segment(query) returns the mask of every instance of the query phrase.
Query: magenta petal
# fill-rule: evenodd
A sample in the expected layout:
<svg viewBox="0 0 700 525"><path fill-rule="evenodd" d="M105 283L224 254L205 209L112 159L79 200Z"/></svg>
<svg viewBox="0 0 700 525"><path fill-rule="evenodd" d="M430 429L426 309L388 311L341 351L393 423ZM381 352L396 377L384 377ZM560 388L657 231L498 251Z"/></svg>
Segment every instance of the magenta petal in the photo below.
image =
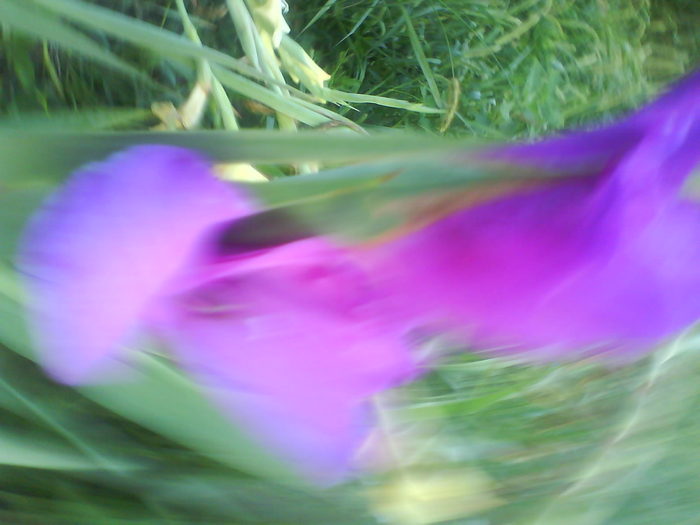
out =
<svg viewBox="0 0 700 525"><path fill-rule="evenodd" d="M382 321L364 277L342 260L338 253L318 248L322 242L312 240L280 248L239 265L231 261L229 276L207 283L173 300L158 325L161 334L170 343L181 362L232 419L251 431L262 446L290 462L302 474L318 482L332 482L345 472L371 424L369 397L415 374L416 366L403 344L401 331Z"/></svg>
<svg viewBox="0 0 700 525"><path fill-rule="evenodd" d="M209 163L195 152L169 146L140 146L115 155L104 162L87 166L77 173L46 204L30 224L25 236L20 259L33 309L32 324L44 364L55 377L66 382L79 382L107 368L120 351L119 347L136 330L148 304L160 290L182 267L202 233L214 224L247 212L247 203L233 189L213 177Z"/></svg>
<svg viewBox="0 0 700 525"><path fill-rule="evenodd" d="M625 238L604 229L615 226L607 222L596 224L596 215L582 204L588 196L585 187L569 185L518 196L454 215L399 243L391 260L411 261L410 266L394 267L393 282L406 293L406 301L414 306L413 315L460 331L476 348L544 357L574 357L613 350L627 355L647 350L700 318L700 275L696 262L700 256L700 208L689 204L676 205L649 222L632 237Z"/></svg>
<svg viewBox="0 0 700 525"><path fill-rule="evenodd" d="M550 357L570 357L611 351L616 356L631 356L650 349L700 319L700 205L680 198L680 185L700 160L700 75L695 74L658 101L623 122L597 131L579 133L530 145L507 146L487 152L491 157L547 167L591 169L578 180L554 181L549 185L461 211L379 250L379 272L386 276L386 288L403 299L406 316L426 325L446 327L461 334L478 349Z"/></svg>

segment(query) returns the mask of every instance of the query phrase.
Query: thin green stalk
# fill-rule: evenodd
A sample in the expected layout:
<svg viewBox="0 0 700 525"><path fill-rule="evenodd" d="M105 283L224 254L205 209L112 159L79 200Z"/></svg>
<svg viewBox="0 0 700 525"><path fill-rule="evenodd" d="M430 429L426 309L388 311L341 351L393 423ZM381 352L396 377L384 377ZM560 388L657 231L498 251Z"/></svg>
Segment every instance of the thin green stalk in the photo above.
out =
<svg viewBox="0 0 700 525"><path fill-rule="evenodd" d="M273 91L282 96L289 96L289 92L280 85L287 83L279 66L276 56L265 44L260 37L259 30L243 0L227 0L230 16L239 34L239 38L246 54L250 61L263 73L277 80L280 84L269 86ZM276 115L280 129L288 131L295 131L297 127L295 120L288 115L277 110Z"/></svg>
<svg viewBox="0 0 700 525"><path fill-rule="evenodd" d="M256 29L251 17L243 0L226 0L227 5L230 17L237 32L237 36L241 44L245 54L256 69L260 70L260 63L255 36L256 34Z"/></svg>
<svg viewBox="0 0 700 525"><path fill-rule="evenodd" d="M212 72L211 66L207 60L202 58L198 62L199 78L204 86L211 86L212 95L219 109L224 128L228 130L238 130L239 126L231 103L222 84ZM182 20L185 35L198 45L203 45L194 25L191 21L183 0L176 0L177 8Z"/></svg>
<svg viewBox="0 0 700 525"><path fill-rule="evenodd" d="M434 75L423 49L417 34L406 9L401 5L401 10L404 21L413 50L420 67L427 82L435 103L438 108L444 108L444 103Z"/></svg>

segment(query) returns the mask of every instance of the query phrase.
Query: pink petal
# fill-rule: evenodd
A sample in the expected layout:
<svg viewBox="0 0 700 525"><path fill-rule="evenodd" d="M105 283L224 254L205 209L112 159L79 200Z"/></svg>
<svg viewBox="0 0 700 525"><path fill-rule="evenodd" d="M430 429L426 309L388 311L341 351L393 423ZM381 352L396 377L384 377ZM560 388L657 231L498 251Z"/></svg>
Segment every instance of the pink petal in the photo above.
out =
<svg viewBox="0 0 700 525"><path fill-rule="evenodd" d="M113 156L101 163L87 166L77 173L53 196L33 219L25 235L20 259L33 309L31 320L43 363L56 378L66 382L79 382L111 367L122 351L120 347L138 328L146 307L163 286L180 271L203 232L218 222L238 216L247 211L248 206L241 195L212 176L209 163L195 152L174 147L152 145L136 147Z"/></svg>
<svg viewBox="0 0 700 525"><path fill-rule="evenodd" d="M366 277L345 261L346 256L316 240L297 242L248 259L228 262L228 275L200 286L166 304L156 324L162 336L170 343L182 363L231 417L258 437L261 445L289 461L303 474L317 481L331 482L346 472L371 423L369 397L415 374L416 366L402 340L403 332L381 316L381 300L375 297Z"/></svg>

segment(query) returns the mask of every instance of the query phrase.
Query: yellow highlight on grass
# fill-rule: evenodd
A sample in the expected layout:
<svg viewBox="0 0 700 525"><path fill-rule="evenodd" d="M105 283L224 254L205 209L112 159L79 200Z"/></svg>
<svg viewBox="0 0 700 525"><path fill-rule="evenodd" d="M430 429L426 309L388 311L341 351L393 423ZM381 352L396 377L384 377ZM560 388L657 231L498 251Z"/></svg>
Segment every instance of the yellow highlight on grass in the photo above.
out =
<svg viewBox="0 0 700 525"><path fill-rule="evenodd" d="M284 18L283 13L285 4L280 0L246 0L257 26L266 33L269 38L274 49L278 48L284 35L290 32L290 28Z"/></svg>
<svg viewBox="0 0 700 525"><path fill-rule="evenodd" d="M493 482L481 471L471 468L443 470L412 469L401 473L382 484L369 490L368 495L371 508L377 516L397 525L426 525L473 515L501 504L500 500L493 494Z"/></svg>
<svg viewBox="0 0 700 525"><path fill-rule="evenodd" d="M257 170L252 165L245 163L227 163L223 164L218 164L214 166L215 172L221 179L234 182L266 182L268 181L267 177Z"/></svg>

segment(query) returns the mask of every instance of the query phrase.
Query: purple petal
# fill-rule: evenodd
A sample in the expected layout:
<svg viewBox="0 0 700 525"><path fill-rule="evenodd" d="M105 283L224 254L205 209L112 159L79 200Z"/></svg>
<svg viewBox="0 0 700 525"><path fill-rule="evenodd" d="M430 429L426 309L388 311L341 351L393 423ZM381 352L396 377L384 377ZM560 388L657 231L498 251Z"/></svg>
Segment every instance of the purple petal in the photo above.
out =
<svg viewBox="0 0 700 525"><path fill-rule="evenodd" d="M320 482L332 482L347 470L370 425L369 397L415 374L416 366L402 340L404 334L382 315L383 306L364 275L346 262L347 256L316 239L282 247L261 255L228 263L227 276L211 281L177 297L165 307L156 323L160 333L171 345L181 361L231 417L258 437L260 444L295 465L300 473Z"/></svg>
<svg viewBox="0 0 700 525"><path fill-rule="evenodd" d="M158 293L183 267L203 232L218 222L236 217L249 210L242 196L212 176L209 163L195 152L169 146L140 146L115 155L104 162L87 166L77 173L46 204L30 224L25 236L20 259L33 307L32 323L43 363L56 378L66 382L78 382L110 368L121 352L120 348L137 329L148 305Z"/></svg>
<svg viewBox="0 0 700 525"><path fill-rule="evenodd" d="M385 247L378 271L386 276L386 286L407 305L404 314L430 326L442 326L457 331L480 350L525 353L541 357L567 357L612 351L617 356L631 356L649 349L700 319L700 205L679 199L680 185L700 160L699 106L700 76L694 75L677 89L628 120L594 132L576 134L531 145L505 146L502 151L509 160L545 166L567 167L567 156L577 168L582 161L590 171L587 178L558 182L453 214L427 228ZM499 159L498 149L487 153ZM593 168L603 158L600 168Z"/></svg>
<svg viewBox="0 0 700 525"><path fill-rule="evenodd" d="M615 163L628 151L636 146L651 129L657 128L670 120L684 120L693 128L689 134L695 137L695 142L700 139L700 70L677 82L656 100L629 116L607 126L566 134L530 144L517 144L493 148L486 152L486 156L509 162L521 163L556 172L561 171L591 174L603 171L605 167Z"/></svg>
<svg viewBox="0 0 700 525"><path fill-rule="evenodd" d="M696 122L700 116L700 69L681 79L673 84L660 95L657 99L640 110L629 119L641 122L648 126L652 126L660 119L665 119L669 113L678 113L687 117Z"/></svg>
<svg viewBox="0 0 700 525"><path fill-rule="evenodd" d="M572 133L529 144L516 144L488 149L484 156L496 160L535 167L556 173L589 175L601 171L618 160L628 150L636 146L644 135L645 128L640 124L626 121L606 128Z"/></svg>
<svg viewBox="0 0 700 525"><path fill-rule="evenodd" d="M646 350L700 318L700 275L696 262L700 256L700 207L683 203L664 211L630 237L612 229L616 225L600 221L594 210L585 206L590 189L582 185L570 184L518 196L454 215L406 239L393 248L391 281L404 293L406 303L414 306L413 316L459 330L476 348L522 353L529 352L542 357L576 357L578 352L595 353L613 349L627 354ZM396 261L410 261L410 265L397 266Z"/></svg>

